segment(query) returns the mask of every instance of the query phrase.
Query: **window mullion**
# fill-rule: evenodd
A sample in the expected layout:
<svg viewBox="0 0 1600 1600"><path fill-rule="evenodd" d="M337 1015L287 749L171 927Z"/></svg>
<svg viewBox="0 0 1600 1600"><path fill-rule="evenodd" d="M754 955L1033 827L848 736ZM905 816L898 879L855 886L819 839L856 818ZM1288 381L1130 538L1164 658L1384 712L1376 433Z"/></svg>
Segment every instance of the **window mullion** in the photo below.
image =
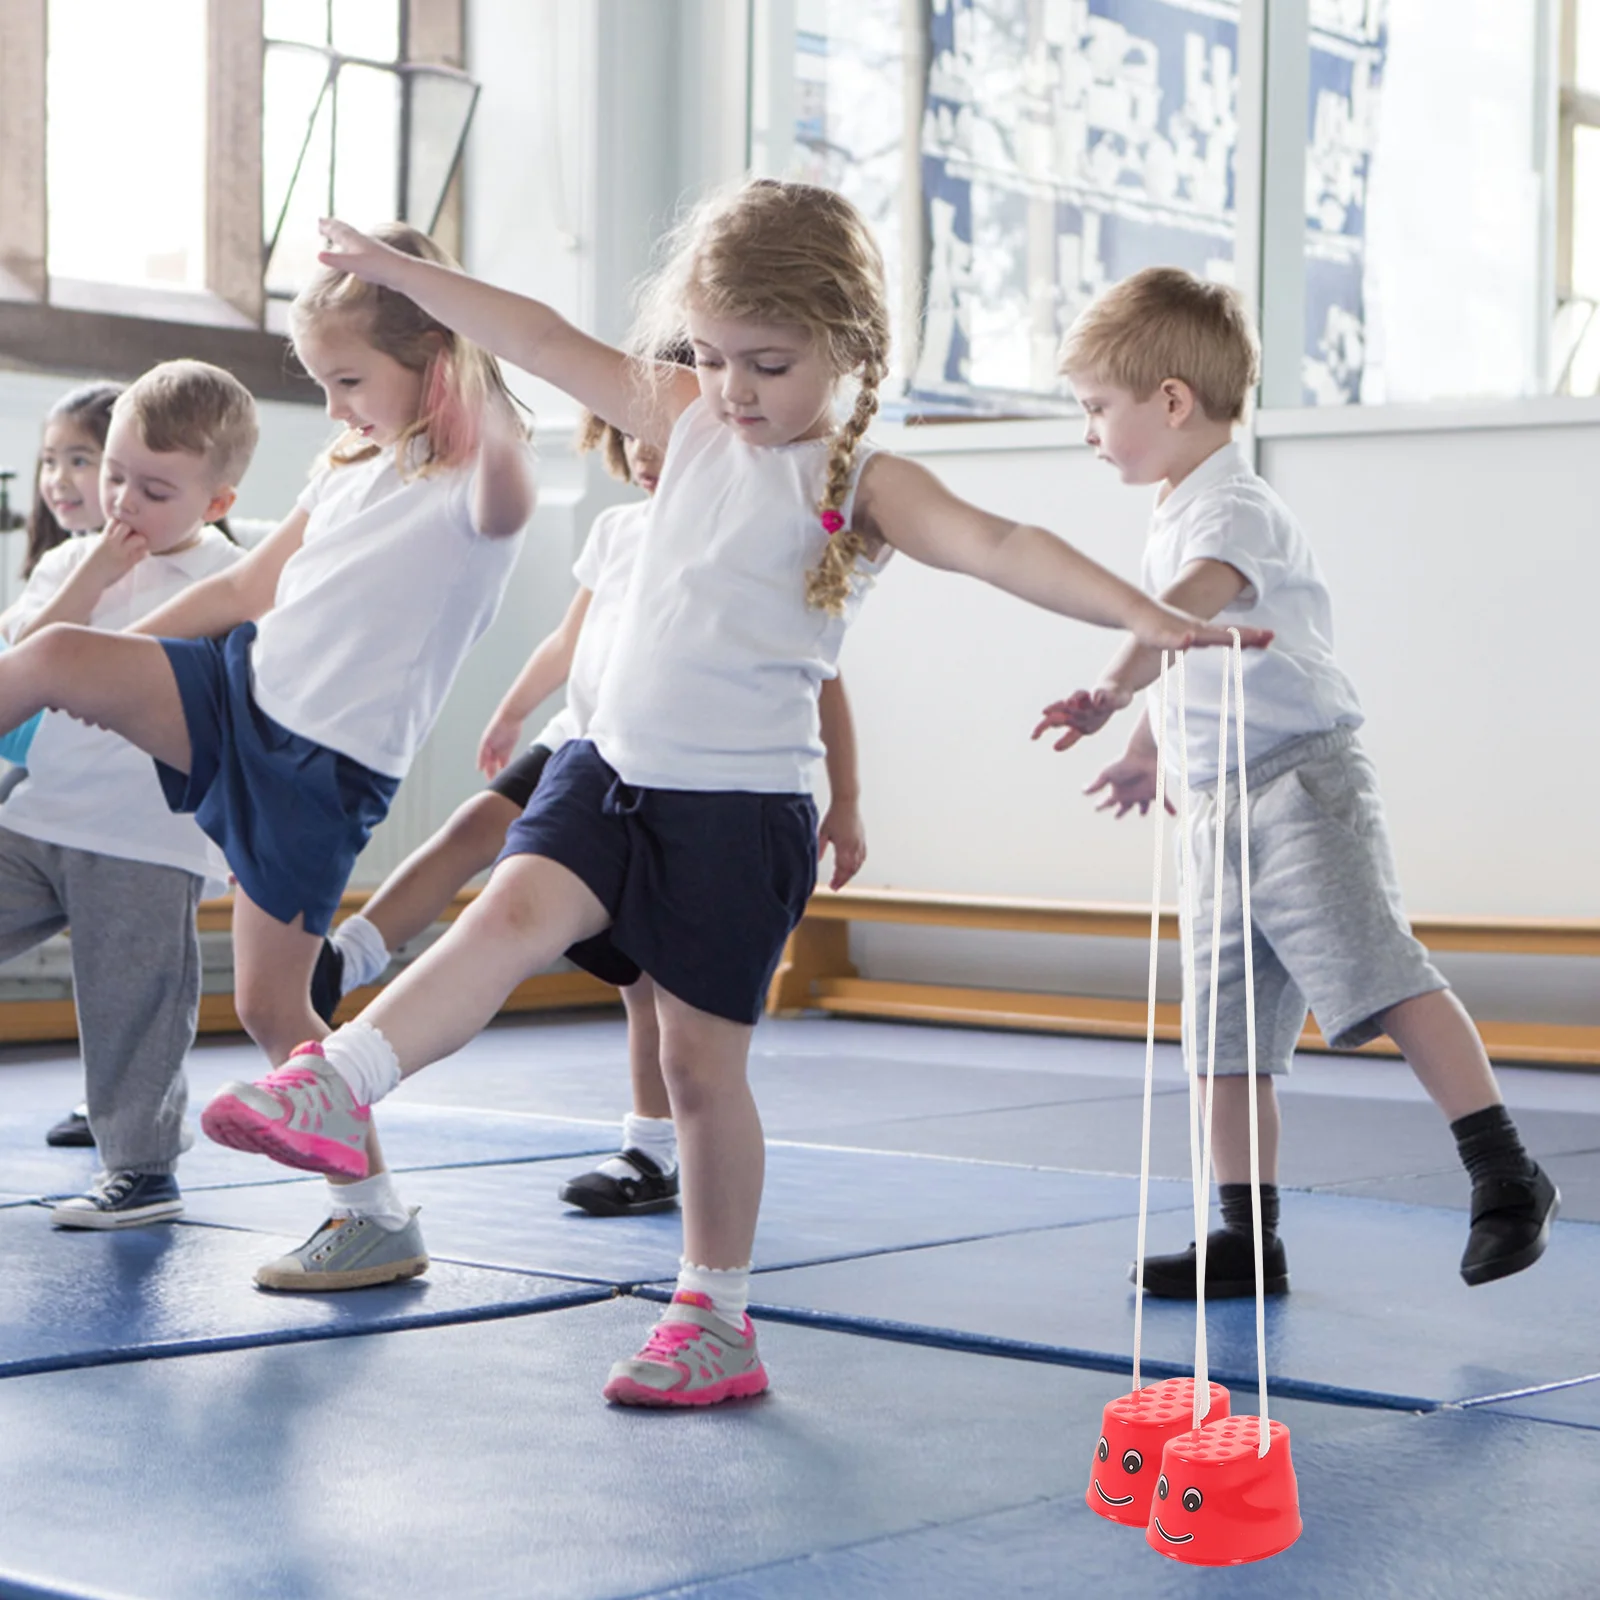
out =
<svg viewBox="0 0 1600 1600"><path fill-rule="evenodd" d="M256 325L262 324L265 304L262 251L262 142L264 50L262 0L208 0L206 211L206 287Z"/></svg>

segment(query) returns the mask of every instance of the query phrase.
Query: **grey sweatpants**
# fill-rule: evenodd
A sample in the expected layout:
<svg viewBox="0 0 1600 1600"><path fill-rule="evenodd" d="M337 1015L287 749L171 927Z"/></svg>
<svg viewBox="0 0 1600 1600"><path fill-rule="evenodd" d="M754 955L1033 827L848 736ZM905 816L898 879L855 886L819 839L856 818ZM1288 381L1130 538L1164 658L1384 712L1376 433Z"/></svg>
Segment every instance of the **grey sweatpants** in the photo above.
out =
<svg viewBox="0 0 1600 1600"><path fill-rule="evenodd" d="M0 960L12 959L69 925L74 988L91 1126L105 1169L170 1174L176 1167L188 1094L183 1060L195 1037L201 988L201 963L195 916L204 880L185 870L41 842L0 826Z"/></svg>

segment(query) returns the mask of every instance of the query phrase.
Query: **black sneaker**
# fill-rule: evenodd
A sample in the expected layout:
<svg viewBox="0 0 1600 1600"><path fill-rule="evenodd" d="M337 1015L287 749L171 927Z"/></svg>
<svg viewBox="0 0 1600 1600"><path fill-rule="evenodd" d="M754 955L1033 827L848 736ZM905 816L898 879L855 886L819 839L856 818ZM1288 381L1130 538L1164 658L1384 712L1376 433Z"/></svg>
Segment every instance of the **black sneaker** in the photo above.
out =
<svg viewBox="0 0 1600 1600"><path fill-rule="evenodd" d="M87 1193L54 1203L52 1222L57 1228L116 1229L176 1218L184 1208L177 1180L171 1174L144 1174L127 1171L102 1173Z"/></svg>
<svg viewBox="0 0 1600 1600"><path fill-rule="evenodd" d="M1252 1235L1217 1228L1208 1234L1206 1286L1207 1299L1252 1298L1255 1293L1254 1251ZM1144 1288L1151 1296L1193 1301L1196 1297L1197 1255L1195 1242L1191 1242L1185 1251L1164 1256L1147 1256L1144 1266ZM1281 1238L1275 1235L1263 1239L1264 1292L1268 1295L1285 1295L1290 1289L1285 1249ZM1135 1270L1130 1266L1129 1279L1134 1282Z"/></svg>
<svg viewBox="0 0 1600 1600"><path fill-rule="evenodd" d="M678 1204L679 1182L677 1171L666 1172L644 1152L630 1148L607 1160L601 1167L567 1182L558 1193L561 1200L596 1216L638 1215L672 1209ZM621 1172L605 1170L624 1166Z"/></svg>
<svg viewBox="0 0 1600 1600"><path fill-rule="evenodd" d="M48 1130L45 1137L47 1145L54 1147L89 1148L94 1146L94 1140L88 1119L86 1103L77 1107Z"/></svg>
<svg viewBox="0 0 1600 1600"><path fill-rule="evenodd" d="M330 939L324 938L310 982L310 1001L313 1009L322 1021L330 1027L334 1027L334 1015L341 1000L344 959L342 953Z"/></svg>
<svg viewBox="0 0 1600 1600"><path fill-rule="evenodd" d="M1534 1264L1546 1250L1552 1221L1559 1210L1560 1194L1554 1183L1536 1162L1530 1162L1531 1171L1526 1178L1487 1177L1474 1184L1472 1191L1470 1236L1460 1264L1461 1277L1472 1287L1514 1274Z"/></svg>

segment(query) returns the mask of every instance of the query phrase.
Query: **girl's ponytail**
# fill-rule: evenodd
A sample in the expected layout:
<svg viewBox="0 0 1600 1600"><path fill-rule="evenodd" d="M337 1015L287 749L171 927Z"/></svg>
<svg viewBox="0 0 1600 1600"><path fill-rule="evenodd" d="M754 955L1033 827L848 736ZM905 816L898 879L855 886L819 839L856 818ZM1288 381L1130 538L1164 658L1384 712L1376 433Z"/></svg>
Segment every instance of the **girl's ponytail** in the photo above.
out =
<svg viewBox="0 0 1600 1600"><path fill-rule="evenodd" d="M857 561L867 553L866 541L858 531L845 524L843 508L852 488L857 448L879 406L878 391L884 376L881 359L872 357L864 364L856 401L849 418L837 430L830 443L825 484L819 512L830 539L818 563L807 573L806 602L809 607L837 615L841 614L852 590Z"/></svg>

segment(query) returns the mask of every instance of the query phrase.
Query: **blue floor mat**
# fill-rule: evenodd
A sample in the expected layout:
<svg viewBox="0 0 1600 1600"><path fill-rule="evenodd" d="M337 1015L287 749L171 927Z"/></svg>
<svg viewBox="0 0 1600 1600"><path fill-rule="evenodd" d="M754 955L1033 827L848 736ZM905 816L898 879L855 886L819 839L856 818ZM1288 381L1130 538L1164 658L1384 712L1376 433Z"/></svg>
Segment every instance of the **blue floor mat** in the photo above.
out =
<svg viewBox="0 0 1600 1600"><path fill-rule="evenodd" d="M1585 1382L1492 1401L1481 1407L1485 1412L1540 1420L1600 1431L1600 1370ZM1595 1350L1596 1365L1600 1368L1600 1347Z"/></svg>
<svg viewBox="0 0 1600 1600"><path fill-rule="evenodd" d="M885 1155L776 1144L769 1146L765 1195L754 1254L757 1266L781 1267L1130 1214L1137 1207L1136 1180L922 1157ZM561 1205L556 1197L560 1182L588 1168L589 1161L567 1161L405 1174L398 1185L407 1203L421 1205L428 1248L443 1258L627 1285L675 1275L681 1253L681 1223L677 1212L630 1218L595 1218ZM190 1196L188 1215L192 1220L275 1231L296 1226L321 1205L321 1182L209 1191ZM1188 1206L1187 1186L1153 1185L1152 1206Z"/></svg>
<svg viewBox="0 0 1600 1600"><path fill-rule="evenodd" d="M1518 1276L1469 1290L1456 1273L1466 1229L1458 1212L1292 1193L1283 1196L1293 1293L1267 1302L1268 1372L1296 1393L1348 1395L1394 1405L1424 1407L1587 1374L1600 1365L1600 1227L1557 1222L1547 1259ZM1133 1292L1126 1278L1136 1232L1130 1220L1119 1220L955 1245L919 1253L760 1275L751 1286L754 1303L786 1312L968 1334L976 1344L1015 1340L1126 1366L1131 1357ZM1255 1382L1254 1301L1213 1302L1207 1320L1213 1373ZM1151 1299L1143 1319L1146 1360L1191 1369L1194 1308ZM1186 1214L1152 1218L1150 1252L1182 1247L1192 1235Z"/></svg>
<svg viewBox="0 0 1600 1600"><path fill-rule="evenodd" d="M395 1170L486 1162L510 1162L615 1151L616 1131L606 1125L493 1111L397 1104L383 1107L377 1118L388 1162ZM101 1164L94 1149L52 1149L43 1145L44 1130L55 1117L45 1112L0 1113L0 1167L8 1190L36 1197L81 1193ZM258 1157L225 1148L200 1135L179 1161L178 1180L186 1193L209 1188L285 1181L298 1175L285 1167L274 1172Z"/></svg>
<svg viewBox="0 0 1600 1600"><path fill-rule="evenodd" d="M8 1489L0 1509L0 1586L27 1580L137 1600L365 1600L407 1595L587 1600L641 1593L1059 1498L1063 1532L1102 1545L1117 1571L1139 1575L1156 1562L1129 1532L1099 1523L1080 1500L1108 1386L1103 1376L771 1325L760 1332L773 1393L694 1416L607 1408L597 1395L611 1360L636 1348L657 1308L627 1299L507 1321L0 1381L0 1453ZM1285 1409L1298 1441L1360 1433L1372 1417L1338 1407ZM953 1595L926 1576L911 1593Z"/></svg>
<svg viewBox="0 0 1600 1600"><path fill-rule="evenodd" d="M0 1376L199 1350L333 1337L547 1308L595 1293L570 1283L435 1262L421 1279L331 1295L275 1294L256 1289L251 1280L256 1266L298 1244L300 1239L168 1224L114 1232L54 1230L44 1207L0 1211L0 1257L5 1264L5 1292L0 1298Z"/></svg>
<svg viewBox="0 0 1600 1600"><path fill-rule="evenodd" d="M1149 1551L1140 1532L1089 1516L1077 1495L911 1532L658 1593L679 1600L907 1600L920 1595L1056 1600L1066 1594L1110 1600L1180 1600L1224 1594L1238 1600L1592 1600L1600 1567L1600 1526L1592 1512L1600 1493L1600 1442L1563 1430L1472 1413L1399 1418L1336 1437L1321 1437L1287 1409L1305 1531L1290 1549L1267 1561L1222 1571L1185 1566Z"/></svg>

